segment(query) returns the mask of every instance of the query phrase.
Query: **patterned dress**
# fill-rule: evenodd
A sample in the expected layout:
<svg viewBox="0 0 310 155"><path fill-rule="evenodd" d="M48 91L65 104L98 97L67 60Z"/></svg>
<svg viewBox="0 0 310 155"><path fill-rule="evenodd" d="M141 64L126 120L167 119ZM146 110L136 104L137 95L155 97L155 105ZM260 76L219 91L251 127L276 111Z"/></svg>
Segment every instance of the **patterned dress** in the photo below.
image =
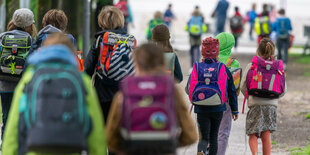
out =
<svg viewBox="0 0 310 155"><path fill-rule="evenodd" d="M268 105L255 105L257 106L250 107L250 108L247 114L246 123L246 134L249 135L256 133L259 138L261 134L264 131L270 130L270 132L276 131L277 127L276 121L277 115L277 108L276 106Z"/></svg>

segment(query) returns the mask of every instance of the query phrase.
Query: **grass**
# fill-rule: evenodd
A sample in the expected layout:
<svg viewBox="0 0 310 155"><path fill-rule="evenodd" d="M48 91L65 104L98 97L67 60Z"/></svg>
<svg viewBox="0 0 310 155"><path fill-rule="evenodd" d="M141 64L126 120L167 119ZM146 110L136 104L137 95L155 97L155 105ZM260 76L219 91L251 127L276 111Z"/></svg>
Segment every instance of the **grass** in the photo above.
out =
<svg viewBox="0 0 310 155"><path fill-rule="evenodd" d="M289 56L290 57L294 58L294 61L300 64L309 64L310 66L310 56L308 55L304 56L300 54L290 53Z"/></svg>
<svg viewBox="0 0 310 155"><path fill-rule="evenodd" d="M277 145L277 141L273 141L275 140L271 141L272 146L273 145Z"/></svg>
<svg viewBox="0 0 310 155"><path fill-rule="evenodd" d="M310 114L306 114L305 118L308 119L310 119Z"/></svg>
<svg viewBox="0 0 310 155"><path fill-rule="evenodd" d="M302 148L298 147L292 148L290 149L290 153L293 155L310 155L310 145L306 146L308 147Z"/></svg>

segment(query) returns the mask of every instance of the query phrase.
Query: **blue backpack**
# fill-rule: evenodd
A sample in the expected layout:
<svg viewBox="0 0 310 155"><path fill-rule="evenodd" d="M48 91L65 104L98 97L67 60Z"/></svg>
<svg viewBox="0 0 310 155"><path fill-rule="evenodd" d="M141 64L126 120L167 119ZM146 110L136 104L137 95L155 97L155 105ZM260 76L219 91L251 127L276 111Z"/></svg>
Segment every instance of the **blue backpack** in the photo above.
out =
<svg viewBox="0 0 310 155"><path fill-rule="evenodd" d="M287 27L286 29L286 24L288 22L284 19L280 19L278 24L280 25L280 30L278 36L279 39L288 39L290 37Z"/></svg>
<svg viewBox="0 0 310 155"><path fill-rule="evenodd" d="M203 18L200 16L193 16L190 20L188 24L188 28L189 28L188 30L191 35L198 36L202 34L203 32Z"/></svg>

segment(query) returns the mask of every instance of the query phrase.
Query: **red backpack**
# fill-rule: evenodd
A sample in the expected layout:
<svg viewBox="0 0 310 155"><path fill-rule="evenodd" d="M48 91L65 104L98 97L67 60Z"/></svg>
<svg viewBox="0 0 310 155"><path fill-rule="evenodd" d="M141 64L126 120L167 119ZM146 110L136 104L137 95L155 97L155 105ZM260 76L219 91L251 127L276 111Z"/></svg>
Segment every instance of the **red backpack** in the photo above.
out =
<svg viewBox="0 0 310 155"><path fill-rule="evenodd" d="M115 7L119 8L122 12L124 16L124 17L128 17L129 16L128 5L127 7L127 2L123 1L118 2L116 5L115 3Z"/></svg>

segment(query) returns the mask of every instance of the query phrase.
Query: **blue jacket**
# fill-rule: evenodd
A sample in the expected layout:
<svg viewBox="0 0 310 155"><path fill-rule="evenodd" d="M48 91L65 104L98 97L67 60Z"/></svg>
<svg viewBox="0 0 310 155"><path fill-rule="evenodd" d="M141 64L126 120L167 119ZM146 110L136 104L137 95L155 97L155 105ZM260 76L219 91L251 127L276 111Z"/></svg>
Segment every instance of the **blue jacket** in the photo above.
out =
<svg viewBox="0 0 310 155"><path fill-rule="evenodd" d="M277 37L282 33L287 33L289 34L291 30L292 32L292 27L290 19L286 17L278 17L274 23L273 26L273 31L276 31L276 35ZM282 27L282 22L284 25L283 29ZM281 32L281 31L285 31L286 32Z"/></svg>
<svg viewBox="0 0 310 155"><path fill-rule="evenodd" d="M60 32L62 32L62 31L55 27L51 25L47 25L47 26L43 28L43 29L39 31L37 38L33 43L30 49L29 50L29 54L32 54L35 50L39 49L46 38L48 34ZM76 44L76 39L70 34L68 34L68 36L72 41L75 46Z"/></svg>
<svg viewBox="0 0 310 155"><path fill-rule="evenodd" d="M229 7L229 2L228 2L225 0L220 0L217 5L216 9L215 9L217 17L218 18L222 18L226 19L228 7Z"/></svg>
<svg viewBox="0 0 310 155"><path fill-rule="evenodd" d="M249 11L251 12L248 12L249 19L249 23L252 25L254 25L255 19L257 17L257 13L253 10Z"/></svg>
<svg viewBox="0 0 310 155"><path fill-rule="evenodd" d="M228 78L227 88L228 100L229 104L231 108L232 113L234 114L238 114L238 99L236 89L234 84L232 75L228 68L225 66L226 71ZM222 104L224 105L214 107L200 106L195 106L194 108L194 112L197 113L203 113L216 112L220 112L225 111L227 110L226 105L227 104ZM212 63L212 61L206 58L205 63ZM190 78L189 78L186 90L188 90L189 86Z"/></svg>

